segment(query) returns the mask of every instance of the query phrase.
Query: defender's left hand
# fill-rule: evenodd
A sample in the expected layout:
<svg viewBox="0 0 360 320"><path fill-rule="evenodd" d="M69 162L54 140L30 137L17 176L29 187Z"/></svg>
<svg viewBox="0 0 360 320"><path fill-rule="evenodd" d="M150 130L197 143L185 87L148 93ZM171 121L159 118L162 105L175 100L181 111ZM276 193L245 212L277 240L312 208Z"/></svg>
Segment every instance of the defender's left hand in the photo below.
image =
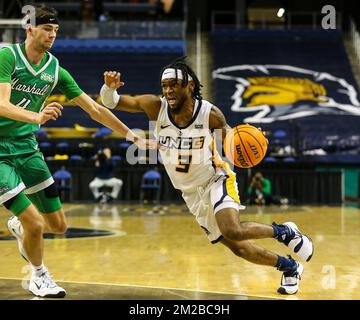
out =
<svg viewBox="0 0 360 320"><path fill-rule="evenodd" d="M139 148L143 150L152 149L160 149L161 145L155 140L146 139L139 137L133 142L139 147Z"/></svg>

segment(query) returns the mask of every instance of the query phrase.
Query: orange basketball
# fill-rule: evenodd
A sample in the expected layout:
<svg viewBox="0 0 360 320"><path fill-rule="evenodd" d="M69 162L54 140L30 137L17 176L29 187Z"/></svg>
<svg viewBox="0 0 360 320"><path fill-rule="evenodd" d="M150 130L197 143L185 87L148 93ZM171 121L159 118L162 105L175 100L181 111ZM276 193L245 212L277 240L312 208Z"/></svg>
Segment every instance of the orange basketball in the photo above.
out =
<svg viewBox="0 0 360 320"><path fill-rule="evenodd" d="M245 124L247 125L239 125L231 129L227 134L224 141L224 146L225 156L236 166L242 168L250 168L255 166L260 163L265 156L267 149L267 142L265 137L261 131L255 127L251 125Z"/></svg>

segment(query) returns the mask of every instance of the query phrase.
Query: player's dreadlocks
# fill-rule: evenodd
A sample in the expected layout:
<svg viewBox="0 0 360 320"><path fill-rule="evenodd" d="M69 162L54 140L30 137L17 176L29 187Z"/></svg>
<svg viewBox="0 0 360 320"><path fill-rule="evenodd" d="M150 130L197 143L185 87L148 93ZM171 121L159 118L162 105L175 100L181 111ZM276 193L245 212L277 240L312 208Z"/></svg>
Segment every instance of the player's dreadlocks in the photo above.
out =
<svg viewBox="0 0 360 320"><path fill-rule="evenodd" d="M185 87L188 85L188 79L190 75L193 81L194 81L195 85L193 93L193 97L199 100L202 100L201 89L202 86L198 78L195 73L185 61L187 57L183 55L183 57L178 58L175 60L170 64L162 69L160 75L160 79L165 69L170 68L177 69L181 71L183 75L184 79L182 81L182 86ZM176 80L177 78L177 71L176 73Z"/></svg>

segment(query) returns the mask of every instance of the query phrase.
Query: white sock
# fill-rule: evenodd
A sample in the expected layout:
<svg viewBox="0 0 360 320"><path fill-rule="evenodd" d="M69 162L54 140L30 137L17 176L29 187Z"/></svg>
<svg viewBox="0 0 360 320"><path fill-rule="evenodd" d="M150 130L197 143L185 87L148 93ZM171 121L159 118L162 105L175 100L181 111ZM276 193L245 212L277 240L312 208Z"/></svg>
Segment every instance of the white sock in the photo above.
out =
<svg viewBox="0 0 360 320"><path fill-rule="evenodd" d="M36 276L40 276L41 274L45 272L45 267L43 263L39 266L37 266L31 265L32 269Z"/></svg>

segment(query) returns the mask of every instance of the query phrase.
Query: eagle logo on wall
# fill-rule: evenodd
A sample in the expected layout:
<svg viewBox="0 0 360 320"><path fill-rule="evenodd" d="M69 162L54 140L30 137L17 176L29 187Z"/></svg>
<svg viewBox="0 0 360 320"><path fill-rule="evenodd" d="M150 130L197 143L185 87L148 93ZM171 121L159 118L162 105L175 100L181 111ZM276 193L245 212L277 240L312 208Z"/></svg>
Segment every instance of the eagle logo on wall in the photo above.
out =
<svg viewBox="0 0 360 320"><path fill-rule="evenodd" d="M232 112L250 113L243 121L247 122L270 123L274 121L293 119L314 115L340 115L344 114L360 116L360 106L356 89L344 79L337 77L325 72L319 72L287 65L240 65L215 69L212 78L232 82L235 90L229 100L230 107Z"/></svg>

